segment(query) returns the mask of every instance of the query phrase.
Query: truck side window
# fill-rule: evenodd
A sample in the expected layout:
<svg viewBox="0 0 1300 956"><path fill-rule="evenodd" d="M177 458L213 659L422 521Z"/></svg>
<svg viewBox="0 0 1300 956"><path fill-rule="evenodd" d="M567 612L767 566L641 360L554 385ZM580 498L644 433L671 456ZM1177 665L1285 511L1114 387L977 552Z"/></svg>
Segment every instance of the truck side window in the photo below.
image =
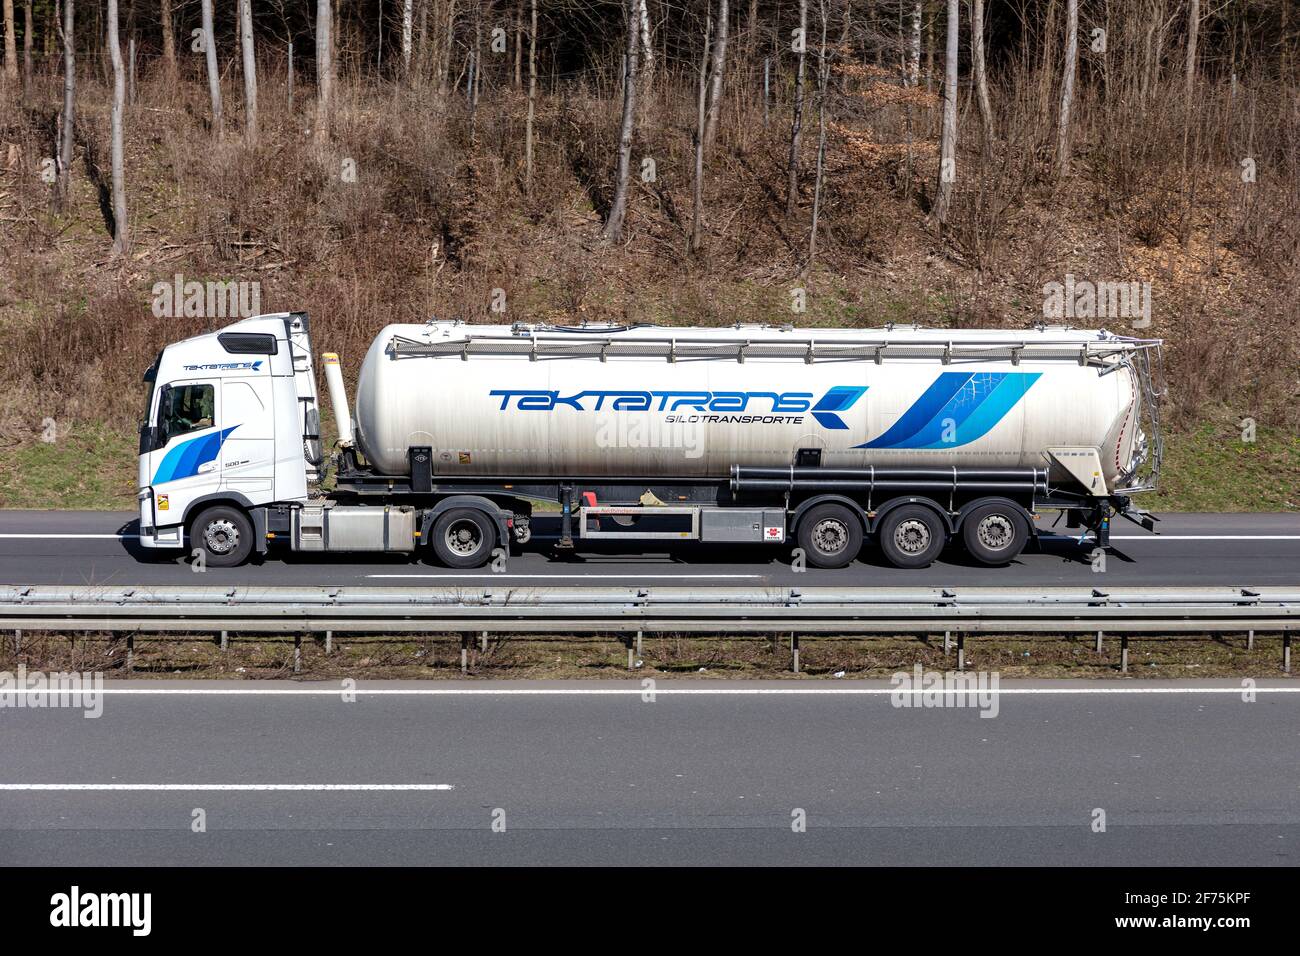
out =
<svg viewBox="0 0 1300 956"><path fill-rule="evenodd" d="M160 417L165 441L186 433L211 427L214 423L215 391L211 384L191 384L182 386L173 386L164 393Z"/></svg>

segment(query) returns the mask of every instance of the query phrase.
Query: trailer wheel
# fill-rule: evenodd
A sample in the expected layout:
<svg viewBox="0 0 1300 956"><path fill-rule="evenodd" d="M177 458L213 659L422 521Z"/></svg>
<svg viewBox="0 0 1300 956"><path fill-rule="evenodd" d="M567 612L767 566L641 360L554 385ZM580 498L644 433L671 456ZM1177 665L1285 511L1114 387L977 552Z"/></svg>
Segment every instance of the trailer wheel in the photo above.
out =
<svg viewBox="0 0 1300 956"><path fill-rule="evenodd" d="M435 555L442 564L452 568L476 568L486 564L497 541L497 532L489 516L475 508L452 508L440 515L434 524L432 532L432 545Z"/></svg>
<svg viewBox="0 0 1300 956"><path fill-rule="evenodd" d="M936 559L943 548L946 540L946 531L938 514L930 508L922 505L909 504L897 508L886 515L878 528L877 535L882 550L888 560L898 568L914 569L927 567Z"/></svg>
<svg viewBox="0 0 1300 956"><path fill-rule="evenodd" d="M844 567L853 560L861 549L863 541L862 525L857 515L843 505L828 503L812 508L800 518L797 534L797 541L812 566L827 569Z"/></svg>
<svg viewBox="0 0 1300 956"><path fill-rule="evenodd" d="M1029 537L1029 527L1022 514L1009 503L996 501L973 508L964 519L962 527L963 541L968 552L981 563L992 566L1005 565L1014 559L1022 551Z"/></svg>
<svg viewBox="0 0 1300 956"><path fill-rule="evenodd" d="M249 517L239 508L224 505L209 508L201 512L190 525L190 540L191 548L202 550L204 565L212 567L235 567L244 563L252 552L254 531Z"/></svg>

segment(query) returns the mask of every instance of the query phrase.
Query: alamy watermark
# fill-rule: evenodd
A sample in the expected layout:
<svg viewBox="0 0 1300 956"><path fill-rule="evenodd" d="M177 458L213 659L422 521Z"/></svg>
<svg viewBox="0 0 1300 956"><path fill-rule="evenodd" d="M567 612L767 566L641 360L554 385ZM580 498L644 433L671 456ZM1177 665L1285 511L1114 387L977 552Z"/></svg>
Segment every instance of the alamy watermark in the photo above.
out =
<svg viewBox="0 0 1300 956"><path fill-rule="evenodd" d="M158 318L249 318L260 314L260 283L256 281L209 281L187 280L178 272L171 282L161 281L152 286L152 314Z"/></svg>
<svg viewBox="0 0 1300 956"><path fill-rule="evenodd" d="M1075 275L1066 273L1064 283L1052 281L1043 285L1043 317L1050 320L1075 319L1098 319L1129 320L1134 328L1144 328L1150 326L1152 310L1152 288L1150 282L1124 282L1109 280L1076 280Z"/></svg>
<svg viewBox="0 0 1300 956"><path fill-rule="evenodd" d="M27 672L25 665L20 664L16 672L0 671L0 708L41 709L49 708L82 709L86 718L99 718L103 712L103 674L98 672Z"/></svg>
<svg viewBox="0 0 1300 956"><path fill-rule="evenodd" d="M979 708L981 718L997 717L999 710L999 688L1000 676L998 672L941 672L924 670L921 664L916 663L912 672L900 671L891 676L891 704L898 708Z"/></svg>

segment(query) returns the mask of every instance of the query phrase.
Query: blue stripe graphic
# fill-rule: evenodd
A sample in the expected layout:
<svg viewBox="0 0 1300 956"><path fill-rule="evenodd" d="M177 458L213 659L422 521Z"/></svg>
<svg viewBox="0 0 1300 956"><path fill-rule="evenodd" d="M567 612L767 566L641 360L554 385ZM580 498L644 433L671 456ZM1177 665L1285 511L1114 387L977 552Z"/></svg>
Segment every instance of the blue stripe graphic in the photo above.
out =
<svg viewBox="0 0 1300 956"><path fill-rule="evenodd" d="M861 448L925 449L948 448L973 442L991 430L1024 395L1042 373L984 373L944 372L892 427L876 439L854 447Z"/></svg>
<svg viewBox="0 0 1300 956"><path fill-rule="evenodd" d="M174 447L166 454L154 477L154 484L158 484L178 480L196 475L200 466L215 459L228 435L236 429L238 425L189 440Z"/></svg>

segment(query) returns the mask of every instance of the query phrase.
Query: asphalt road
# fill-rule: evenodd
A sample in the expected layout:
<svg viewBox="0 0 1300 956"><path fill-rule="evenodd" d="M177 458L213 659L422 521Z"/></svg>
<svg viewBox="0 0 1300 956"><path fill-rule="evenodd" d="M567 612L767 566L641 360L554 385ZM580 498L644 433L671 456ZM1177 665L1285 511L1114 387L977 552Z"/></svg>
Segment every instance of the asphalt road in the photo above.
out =
<svg viewBox="0 0 1300 956"><path fill-rule="evenodd" d="M1256 702L1244 702L1238 683L1002 683L992 720L973 709L892 707L887 683L869 682L812 686L788 682L660 683L651 702L636 682L367 684L352 703L330 684L111 682L100 719L85 719L78 710L0 708L0 865L282 864L805 864L1294 865L1300 862L1300 694L1292 681L1262 682ZM396 789L235 789L260 785ZM205 833L192 831L196 808L204 812ZM104 789L168 784L170 790ZM802 810L807 832L791 827Z"/></svg>
<svg viewBox="0 0 1300 956"><path fill-rule="evenodd" d="M758 545L747 548L683 545L669 549L652 542L648 553L631 552L626 546L580 543L578 554L559 556L552 551L556 518L537 518L534 541L523 554L511 557L506 573L450 571L430 562L398 556L311 556L273 554L264 562L235 569L207 569L201 579L172 552L146 552L135 543L136 519L124 513L0 511L0 584L88 584L155 585L165 584L360 585L389 586L510 580L538 583L632 585L643 583L716 585L957 586L1095 586L1101 580L1112 586L1287 586L1300 584L1300 514L1191 514L1166 516L1156 536L1120 520L1115 529L1103 576L1093 572L1091 542L1080 546L1074 537L1050 534L1008 568L985 568L953 550L925 571L905 571L891 567L869 543L856 563L842 570L794 572L787 547Z"/></svg>

